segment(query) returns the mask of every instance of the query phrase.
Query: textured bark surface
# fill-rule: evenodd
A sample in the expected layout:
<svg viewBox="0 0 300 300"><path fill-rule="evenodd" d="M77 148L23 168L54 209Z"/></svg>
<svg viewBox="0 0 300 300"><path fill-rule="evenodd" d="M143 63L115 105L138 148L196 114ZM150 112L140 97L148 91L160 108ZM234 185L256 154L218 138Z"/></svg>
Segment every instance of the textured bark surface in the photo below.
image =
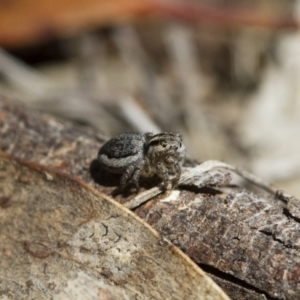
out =
<svg viewBox="0 0 300 300"><path fill-rule="evenodd" d="M217 190L209 188L197 188L192 183L177 190L166 197L162 195L138 208L135 212L186 253L208 273L234 299L300 299L300 252L299 201L295 199L285 202L264 194L260 195L231 186ZM87 128L79 128L66 122L60 122L51 117L39 114L7 100L2 99L0 103L0 122L1 150L18 157L44 165L53 167L78 177L97 189L123 203L133 196L124 197L117 192L118 177L104 175L94 161L104 138L98 136L96 132ZM152 186L153 182L145 182L144 187ZM3 206L10 205L5 200Z"/></svg>
<svg viewBox="0 0 300 300"><path fill-rule="evenodd" d="M243 190L236 190L224 197L193 193L182 191L177 198L170 201L161 201L152 206L148 205L147 208L139 208L137 213L145 218L149 224L158 230L186 253L207 272L224 278L258 293L264 294L267 298L290 299L300 299L300 288L299 284L300 266L299 248L300 238L300 229L298 221L292 218L281 204L277 204L270 199L263 198ZM227 277L224 273L233 275Z"/></svg>

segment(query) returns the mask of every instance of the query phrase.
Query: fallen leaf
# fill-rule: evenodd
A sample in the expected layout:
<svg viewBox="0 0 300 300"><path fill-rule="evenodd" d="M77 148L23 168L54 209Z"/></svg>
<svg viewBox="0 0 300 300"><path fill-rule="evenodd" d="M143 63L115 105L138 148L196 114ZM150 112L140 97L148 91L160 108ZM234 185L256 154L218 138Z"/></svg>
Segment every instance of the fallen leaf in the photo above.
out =
<svg viewBox="0 0 300 300"><path fill-rule="evenodd" d="M0 213L0 291L1 299L154 299L228 299L221 289L196 266L193 262L171 243L160 237L158 233L134 214L112 199L98 192L74 177L34 164L27 163L4 154L0 154Z"/></svg>

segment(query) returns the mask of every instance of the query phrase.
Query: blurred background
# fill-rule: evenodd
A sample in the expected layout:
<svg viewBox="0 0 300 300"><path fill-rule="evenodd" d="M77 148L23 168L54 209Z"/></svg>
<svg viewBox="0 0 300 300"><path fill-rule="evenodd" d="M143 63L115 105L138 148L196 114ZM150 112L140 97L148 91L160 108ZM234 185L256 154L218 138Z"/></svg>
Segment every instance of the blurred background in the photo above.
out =
<svg viewBox="0 0 300 300"><path fill-rule="evenodd" d="M221 160L252 172L300 198L300 32L300 1L276 0L271 1L257 0L170 1L158 0L45 0L41 1L25 0L0 0L0 94L24 102L29 106L81 124L95 127L110 137L124 131L175 131L181 133L186 144L189 156L200 161L211 159Z"/></svg>

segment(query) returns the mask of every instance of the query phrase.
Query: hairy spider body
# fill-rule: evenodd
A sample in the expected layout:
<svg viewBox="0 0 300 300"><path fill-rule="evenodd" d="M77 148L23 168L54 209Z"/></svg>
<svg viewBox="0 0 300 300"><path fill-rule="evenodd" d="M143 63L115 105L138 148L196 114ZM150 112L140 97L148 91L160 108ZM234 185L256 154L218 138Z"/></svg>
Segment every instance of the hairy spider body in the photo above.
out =
<svg viewBox="0 0 300 300"><path fill-rule="evenodd" d="M143 134L133 133L126 133L118 135L105 143L101 148L98 155L98 160L105 169L113 173L121 173L122 175L120 184L123 189L132 182L138 189L140 176L150 177L156 174L161 178L165 189L170 189L178 183L181 173L181 168L185 158L185 149L180 134L163 132L158 134L147 133Z"/></svg>

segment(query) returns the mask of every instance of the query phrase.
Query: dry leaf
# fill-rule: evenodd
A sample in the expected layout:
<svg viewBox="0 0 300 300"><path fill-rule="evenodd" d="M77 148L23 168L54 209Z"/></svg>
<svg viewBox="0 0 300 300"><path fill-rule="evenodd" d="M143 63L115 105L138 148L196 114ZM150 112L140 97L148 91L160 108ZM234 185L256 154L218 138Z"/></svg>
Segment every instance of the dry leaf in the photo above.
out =
<svg viewBox="0 0 300 300"><path fill-rule="evenodd" d="M139 219L131 212L118 203L74 178L37 165L21 162L1 153L0 161L0 299L146 299L229 299L218 286L199 269L195 264L173 245L163 239L148 225Z"/></svg>

